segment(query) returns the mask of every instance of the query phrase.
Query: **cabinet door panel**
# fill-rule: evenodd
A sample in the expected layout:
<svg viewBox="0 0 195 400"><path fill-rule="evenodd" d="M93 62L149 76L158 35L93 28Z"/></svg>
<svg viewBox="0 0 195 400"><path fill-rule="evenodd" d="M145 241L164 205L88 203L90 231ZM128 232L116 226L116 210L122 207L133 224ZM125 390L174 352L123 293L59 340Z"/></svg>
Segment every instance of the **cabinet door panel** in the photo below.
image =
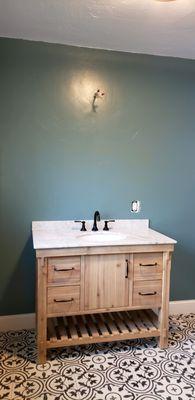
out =
<svg viewBox="0 0 195 400"><path fill-rule="evenodd" d="M119 254L115 255L94 255L86 257L85 268L85 296L84 294L85 302L85 310L91 309L91 310L107 308L112 308L123 307L128 305L128 291L127 262L128 256L123 254Z"/></svg>

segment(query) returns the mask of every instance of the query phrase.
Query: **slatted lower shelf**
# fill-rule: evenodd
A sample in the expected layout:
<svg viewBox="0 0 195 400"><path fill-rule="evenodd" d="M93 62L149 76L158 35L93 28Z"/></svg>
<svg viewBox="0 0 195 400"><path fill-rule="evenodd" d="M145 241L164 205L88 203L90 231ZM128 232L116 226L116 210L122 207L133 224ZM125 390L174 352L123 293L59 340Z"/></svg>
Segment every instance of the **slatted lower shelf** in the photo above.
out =
<svg viewBox="0 0 195 400"><path fill-rule="evenodd" d="M141 310L139 311L124 311L120 312L104 313L74 316L51 318L48 319L48 327L47 348L78 345L92 343L114 341L147 337L160 336L160 332L158 326L158 320L156 314L151 310Z"/></svg>

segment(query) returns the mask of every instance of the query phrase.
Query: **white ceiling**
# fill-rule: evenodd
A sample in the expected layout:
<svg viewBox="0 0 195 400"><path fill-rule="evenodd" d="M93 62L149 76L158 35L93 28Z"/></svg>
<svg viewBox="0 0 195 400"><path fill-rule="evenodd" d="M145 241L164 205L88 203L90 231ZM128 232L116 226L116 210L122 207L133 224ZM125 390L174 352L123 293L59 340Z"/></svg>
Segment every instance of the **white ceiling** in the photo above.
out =
<svg viewBox="0 0 195 400"><path fill-rule="evenodd" d="M0 0L0 36L7 37L21 38L30 40L59 43L88 47L118 50L130 52L164 55L195 59L195 0Z"/></svg>

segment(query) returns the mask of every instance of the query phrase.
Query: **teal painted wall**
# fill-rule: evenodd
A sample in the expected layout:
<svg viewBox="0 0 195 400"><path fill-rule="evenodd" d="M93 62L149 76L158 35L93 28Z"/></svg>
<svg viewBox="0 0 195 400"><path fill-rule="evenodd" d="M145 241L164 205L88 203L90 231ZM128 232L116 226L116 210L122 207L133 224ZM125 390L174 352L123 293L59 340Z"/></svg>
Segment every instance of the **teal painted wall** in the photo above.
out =
<svg viewBox="0 0 195 400"><path fill-rule="evenodd" d="M139 199L142 203L142 211L138 217L151 219L152 227L178 240L173 262L171 289L171 299L195 299L194 283L195 279L195 159L194 155L195 141L195 61L120 53L6 39L0 39L0 104L1 166L0 187L1 217L0 314L33 312L34 308L34 256L31 237L31 220L53 220L83 218L91 218L95 209L99 209L103 217L122 218L132 217L128 211L131 199ZM99 101L96 113L91 108L92 95L99 88L106 92L105 99Z"/></svg>

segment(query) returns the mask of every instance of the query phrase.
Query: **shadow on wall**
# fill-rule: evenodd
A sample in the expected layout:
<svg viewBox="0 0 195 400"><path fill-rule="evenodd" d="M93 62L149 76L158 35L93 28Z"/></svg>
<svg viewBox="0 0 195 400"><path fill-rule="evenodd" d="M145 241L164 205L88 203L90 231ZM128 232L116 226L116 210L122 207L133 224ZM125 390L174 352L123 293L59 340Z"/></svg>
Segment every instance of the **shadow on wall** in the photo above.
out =
<svg viewBox="0 0 195 400"><path fill-rule="evenodd" d="M15 267L15 268L9 278L9 282L4 291L1 299L0 306L0 315L6 315L13 314L13 309L15 314L20 313L22 309L24 313L29 313L34 311L35 275L35 258L34 253L32 250L32 239L31 234L26 243ZM14 293L14 296L11 294Z"/></svg>

